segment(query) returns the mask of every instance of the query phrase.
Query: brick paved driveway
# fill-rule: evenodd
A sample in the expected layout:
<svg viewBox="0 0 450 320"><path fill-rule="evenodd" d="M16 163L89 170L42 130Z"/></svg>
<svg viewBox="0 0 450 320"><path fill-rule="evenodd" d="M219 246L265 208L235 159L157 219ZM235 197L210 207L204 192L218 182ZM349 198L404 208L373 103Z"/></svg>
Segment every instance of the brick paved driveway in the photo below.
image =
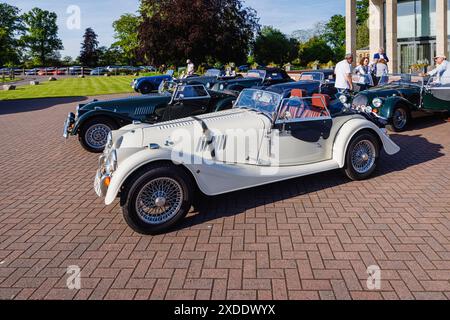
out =
<svg viewBox="0 0 450 320"><path fill-rule="evenodd" d="M0 102L0 299L177 299L404 299L450 299L450 124L438 119L421 121L415 125L415 130L392 137L402 148L402 153L384 162L373 180L349 183L338 171L209 199L198 213L192 213L180 229L169 234L155 237L142 237L132 232L123 221L119 204L106 208L91 189L98 156L85 153L74 138L65 143L61 137L62 125L67 112L73 110L79 99L55 99L23 102ZM67 269L71 264L82 268L82 289L77 292L66 289ZM380 291L367 291L367 266L378 265L382 270L382 287Z"/></svg>

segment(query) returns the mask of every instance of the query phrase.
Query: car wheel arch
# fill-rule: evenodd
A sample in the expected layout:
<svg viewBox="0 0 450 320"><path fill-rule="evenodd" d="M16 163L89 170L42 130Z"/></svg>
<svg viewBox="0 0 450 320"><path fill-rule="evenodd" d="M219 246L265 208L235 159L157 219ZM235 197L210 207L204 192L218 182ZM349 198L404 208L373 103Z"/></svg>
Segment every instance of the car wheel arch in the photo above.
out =
<svg viewBox="0 0 450 320"><path fill-rule="evenodd" d="M116 124L119 129L122 125L121 120L120 122L117 118L105 113L101 113L103 114L91 114L85 117L80 121L79 121L74 129L74 133L75 132L78 134L80 134L80 132L85 124L90 121L99 118L105 118L109 120L110 120Z"/></svg>
<svg viewBox="0 0 450 320"><path fill-rule="evenodd" d="M370 132L376 136L380 145L380 150L383 148L387 153L391 155L397 153L400 149L395 143L389 140L387 136L383 138L383 134L377 126L371 122L366 121L368 120L354 118L345 123L339 130L333 143L333 158L338 164L341 169L345 166L345 156L349 146L352 140L355 136L364 132Z"/></svg>
<svg viewBox="0 0 450 320"><path fill-rule="evenodd" d="M193 190L196 194L197 192L203 193L200 189L199 184L193 172L186 167L185 165L181 164L177 164L170 160L159 160L153 161L152 160L143 163L128 174L122 182L117 195L120 199L120 205L122 206L125 204L133 181L138 177L145 171L151 170L152 168L176 166L184 171L191 179Z"/></svg>

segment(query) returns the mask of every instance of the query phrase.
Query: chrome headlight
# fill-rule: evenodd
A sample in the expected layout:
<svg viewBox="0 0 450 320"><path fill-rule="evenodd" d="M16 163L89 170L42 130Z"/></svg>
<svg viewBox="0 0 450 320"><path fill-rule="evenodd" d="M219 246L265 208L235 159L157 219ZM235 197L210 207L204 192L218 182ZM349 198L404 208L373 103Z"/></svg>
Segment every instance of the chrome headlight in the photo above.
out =
<svg viewBox="0 0 450 320"><path fill-rule="evenodd" d="M206 88L209 89L211 88L211 84L209 81L206 85Z"/></svg>
<svg viewBox="0 0 450 320"><path fill-rule="evenodd" d="M225 88L224 84L221 84L219 87L219 88L222 92Z"/></svg>
<svg viewBox="0 0 450 320"><path fill-rule="evenodd" d="M368 106L365 108L365 112L368 113L372 113L373 109L372 107Z"/></svg>
<svg viewBox="0 0 450 320"><path fill-rule="evenodd" d="M376 108L380 108L383 104L383 101L379 98L375 98L372 102L372 103Z"/></svg>
<svg viewBox="0 0 450 320"><path fill-rule="evenodd" d="M342 94L339 98L339 99L342 104L346 104L348 101L348 100L347 96L343 95Z"/></svg>
<svg viewBox="0 0 450 320"><path fill-rule="evenodd" d="M117 168L117 154L116 150L112 150L108 156L105 163L105 169L108 174L113 173Z"/></svg>

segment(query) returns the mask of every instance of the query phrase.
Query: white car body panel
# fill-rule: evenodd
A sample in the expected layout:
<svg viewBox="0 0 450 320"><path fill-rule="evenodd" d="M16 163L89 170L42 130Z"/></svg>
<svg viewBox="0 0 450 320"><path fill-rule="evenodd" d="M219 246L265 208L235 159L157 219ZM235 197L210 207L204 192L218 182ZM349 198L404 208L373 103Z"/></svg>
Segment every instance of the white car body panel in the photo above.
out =
<svg viewBox="0 0 450 320"><path fill-rule="evenodd" d="M171 161L182 165L190 171L201 191L207 195L217 195L317 173L337 169L344 167L346 151L351 139L360 131L366 129L372 130L378 134L385 150L390 155L397 153L400 149L388 136L385 130L379 128L373 123L360 116L348 116L348 121L342 118L335 121L341 125L340 129L335 131L327 146L332 152L331 158L319 162L296 165L281 166L272 162L268 156L267 133L272 130L272 124L268 117L252 111L236 109L201 116L197 118L189 118L153 125L138 124L122 128L120 132L113 133L114 141L121 137L122 141L118 156L119 165L113 175L105 197L105 202L107 206L114 202L127 178L139 169L148 164L160 161ZM225 152L217 151L214 158L209 157L211 149L198 149L198 141L194 140L195 146L181 144L181 150L189 156L189 162L184 158L180 158L174 161L174 144L172 135L177 129L182 134L196 135L196 129L201 131L199 139L216 131L225 132L226 130L242 128L243 124L248 128L258 131L257 143L250 146L249 150L233 163L227 161ZM210 130L202 131L202 121ZM203 164L206 159L209 164ZM150 148L151 144L156 148Z"/></svg>

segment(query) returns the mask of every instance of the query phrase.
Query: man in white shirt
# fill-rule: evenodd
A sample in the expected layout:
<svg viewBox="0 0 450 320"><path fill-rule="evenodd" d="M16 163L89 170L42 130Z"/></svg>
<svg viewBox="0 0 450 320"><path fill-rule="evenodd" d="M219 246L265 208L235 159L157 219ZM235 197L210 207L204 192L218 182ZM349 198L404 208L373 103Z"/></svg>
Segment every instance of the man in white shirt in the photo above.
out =
<svg viewBox="0 0 450 320"><path fill-rule="evenodd" d="M187 61L187 76L191 76L193 75L195 71L195 67L191 60L189 58Z"/></svg>
<svg viewBox="0 0 450 320"><path fill-rule="evenodd" d="M438 78L438 82L442 84L449 84L450 82L450 69L449 64L446 57L442 55L438 55L440 56L435 57L435 59L437 67L433 70L425 74L431 77L437 76L436 77Z"/></svg>
<svg viewBox="0 0 450 320"><path fill-rule="evenodd" d="M335 86L341 94L342 93L348 91L353 91L352 72L353 54L346 54L345 59L337 64L335 70L336 77Z"/></svg>

